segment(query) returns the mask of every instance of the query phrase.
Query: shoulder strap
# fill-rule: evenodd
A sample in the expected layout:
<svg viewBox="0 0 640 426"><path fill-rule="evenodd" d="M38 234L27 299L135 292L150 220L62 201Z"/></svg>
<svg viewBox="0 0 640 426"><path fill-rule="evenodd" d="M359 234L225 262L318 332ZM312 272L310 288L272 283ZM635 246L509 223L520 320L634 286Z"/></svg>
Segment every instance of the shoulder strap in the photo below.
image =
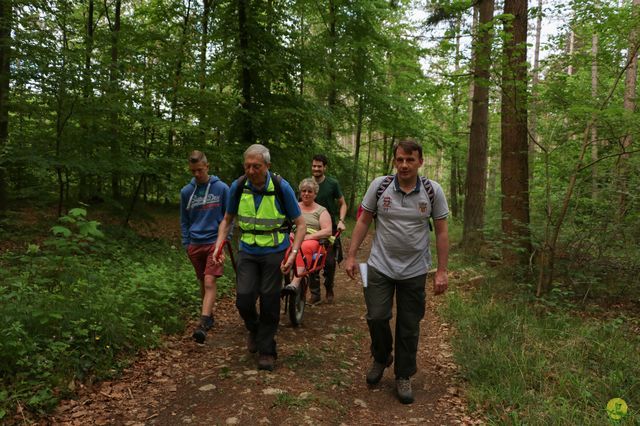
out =
<svg viewBox="0 0 640 426"><path fill-rule="evenodd" d="M420 179L427 194L430 202L431 207L433 207L434 202L435 194L433 187L430 180L424 176L420 176Z"/></svg>
<svg viewBox="0 0 640 426"><path fill-rule="evenodd" d="M393 180L395 175L387 175L389 176L385 176L385 177L380 184L376 192L376 201L378 201L381 196L391 183Z"/></svg>
<svg viewBox="0 0 640 426"><path fill-rule="evenodd" d="M282 178L279 174L275 173L270 173L270 176L273 181L274 185L274 190L276 198L284 212L285 209L284 200L284 195L281 184Z"/></svg>
<svg viewBox="0 0 640 426"><path fill-rule="evenodd" d="M424 176L420 176L420 179L427 194L430 203L431 217L428 221L430 231L433 231L434 228L432 224L433 212L433 206L434 202L435 194L433 187L430 180Z"/></svg>
<svg viewBox="0 0 640 426"><path fill-rule="evenodd" d="M278 174L269 172L270 177L274 184L274 191L268 191L264 190L260 191L253 191L245 186L247 179L246 174L239 177L237 181L237 186L235 196L239 204L240 198L245 190L252 193L256 195L273 195L274 194L284 212L285 209L284 198L284 193L281 185L282 177Z"/></svg>

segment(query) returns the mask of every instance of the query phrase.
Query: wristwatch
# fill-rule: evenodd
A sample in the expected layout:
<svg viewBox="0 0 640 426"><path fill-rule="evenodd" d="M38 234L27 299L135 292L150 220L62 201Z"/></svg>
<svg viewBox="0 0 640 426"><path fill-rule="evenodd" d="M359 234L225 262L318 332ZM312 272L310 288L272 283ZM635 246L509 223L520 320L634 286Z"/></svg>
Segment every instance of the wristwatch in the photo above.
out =
<svg viewBox="0 0 640 426"><path fill-rule="evenodd" d="M297 249L293 249L290 251L294 254L297 254L299 250Z"/></svg>

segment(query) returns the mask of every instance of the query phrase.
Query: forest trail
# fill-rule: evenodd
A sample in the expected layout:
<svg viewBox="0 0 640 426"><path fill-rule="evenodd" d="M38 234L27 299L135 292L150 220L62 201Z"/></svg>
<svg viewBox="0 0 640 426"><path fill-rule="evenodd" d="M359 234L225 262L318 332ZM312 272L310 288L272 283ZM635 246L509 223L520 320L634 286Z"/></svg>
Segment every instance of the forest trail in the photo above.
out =
<svg viewBox="0 0 640 426"><path fill-rule="evenodd" d="M160 348L141 353L137 361L124 371L119 379L80 389L75 399L63 401L47 422L55 424L82 425L90 424L157 425L193 424L362 425L420 424L424 425L481 424L482 420L468 414L448 341L451 328L436 313L443 297L433 297L432 282L428 287L427 313L422 323L418 359L418 372L413 378L415 403L403 406L396 398L393 368L387 369L381 383L370 388L363 379L370 363L368 333L364 316L365 310L360 281L350 281L342 269L337 269L336 302L330 305L325 303L307 308L302 326L293 329L286 315L282 315L277 338L279 355L274 372L256 370L256 356L247 352L245 344L246 332L235 307L233 298L218 300L216 325L204 345L197 345L191 340L192 323L182 336L168 337ZM371 241L369 236L360 254L360 261L364 261Z"/></svg>

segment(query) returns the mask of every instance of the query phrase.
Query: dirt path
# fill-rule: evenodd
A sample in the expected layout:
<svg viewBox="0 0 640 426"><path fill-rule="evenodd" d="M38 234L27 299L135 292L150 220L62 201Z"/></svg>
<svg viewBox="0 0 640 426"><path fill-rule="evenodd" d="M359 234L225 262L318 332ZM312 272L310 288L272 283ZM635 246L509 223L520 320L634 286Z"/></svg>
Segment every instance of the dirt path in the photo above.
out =
<svg viewBox="0 0 640 426"><path fill-rule="evenodd" d="M398 402L394 393L395 385L392 368L386 370L384 378L379 385L369 388L364 379L370 360L368 348L369 342L361 284L348 280L342 269L337 273L336 302L307 308L302 327L293 328L284 314L277 337L279 356L274 372L256 371L256 357L245 350L245 330L231 298L219 301L216 327L203 346L196 346L190 338L191 326L184 335L167 339L162 348L142 353L138 361L127 370L118 381L104 382L91 389L81 389L76 399L62 402L58 409L48 421L55 424L121 424L125 425L226 424L252 425L260 424L295 425L303 424L352 425L428 424L433 425L482 423L465 414L465 404L456 377L456 370L448 343L449 327L434 314L442 298L434 298L429 284L427 315L422 323L422 335L418 353L419 370L412 380L416 403L406 406Z"/></svg>

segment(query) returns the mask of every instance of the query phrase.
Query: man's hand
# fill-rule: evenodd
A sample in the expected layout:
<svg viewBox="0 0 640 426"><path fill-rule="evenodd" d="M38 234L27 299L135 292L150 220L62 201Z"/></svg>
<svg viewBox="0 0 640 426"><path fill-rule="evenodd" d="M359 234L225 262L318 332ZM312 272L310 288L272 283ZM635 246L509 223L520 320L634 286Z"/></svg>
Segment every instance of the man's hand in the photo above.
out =
<svg viewBox="0 0 640 426"><path fill-rule="evenodd" d="M221 245L216 244L216 246L213 253L212 252L212 257L213 263L217 265L219 264L223 264L225 260L225 255Z"/></svg>
<svg viewBox="0 0 640 426"><path fill-rule="evenodd" d="M437 270L435 275L434 284L434 293L437 295L444 293L448 287L448 275L446 270Z"/></svg>
<svg viewBox="0 0 640 426"><path fill-rule="evenodd" d="M354 256L349 256L346 258L345 265L345 270L348 276L353 280L355 279L358 272L358 266L356 262L356 260Z"/></svg>
<svg viewBox="0 0 640 426"><path fill-rule="evenodd" d="M292 265L294 264L297 253L295 253L291 252L288 257L286 261L282 264L281 265L281 272L284 274L288 274L291 269Z"/></svg>
<svg viewBox="0 0 640 426"><path fill-rule="evenodd" d="M346 230L346 226L343 220L339 220L337 224L337 230L341 231L341 232Z"/></svg>

